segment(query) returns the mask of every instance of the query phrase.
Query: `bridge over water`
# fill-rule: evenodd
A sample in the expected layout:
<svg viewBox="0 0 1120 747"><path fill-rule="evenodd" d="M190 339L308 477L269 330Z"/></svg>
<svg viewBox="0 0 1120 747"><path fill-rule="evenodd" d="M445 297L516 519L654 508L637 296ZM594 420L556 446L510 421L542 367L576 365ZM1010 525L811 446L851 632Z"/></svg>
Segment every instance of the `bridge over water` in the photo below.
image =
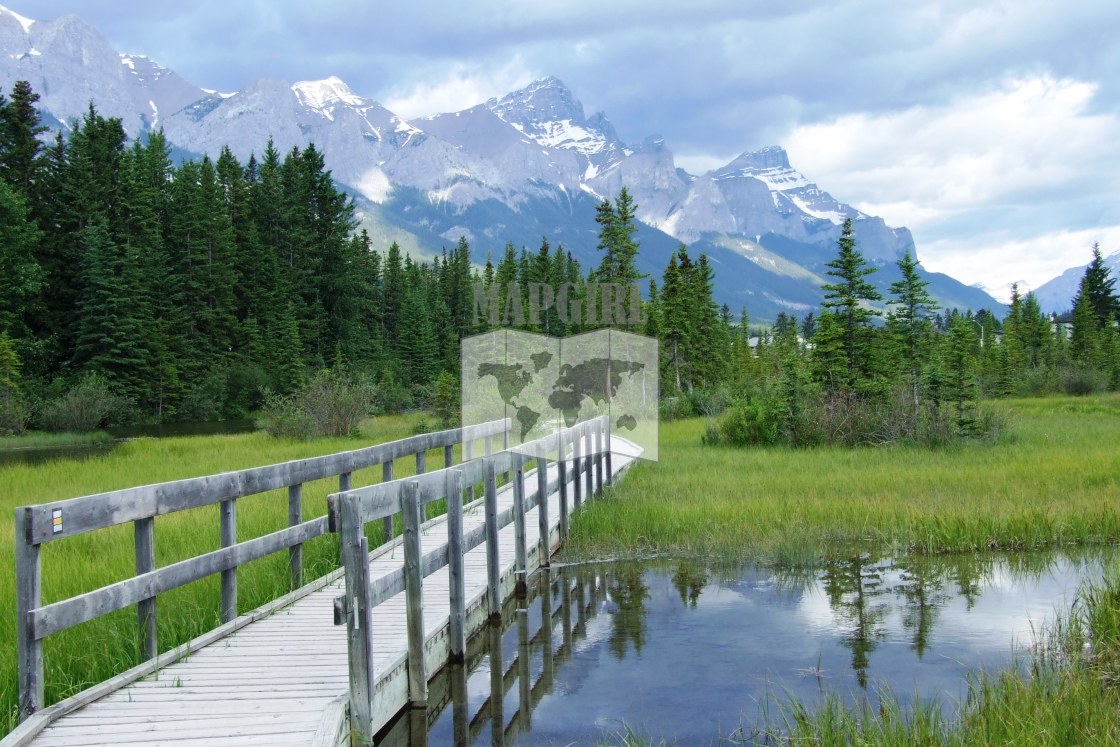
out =
<svg viewBox="0 0 1120 747"><path fill-rule="evenodd" d="M124 490L17 509L16 526L18 635L22 723L0 747L110 745L186 747L367 744L405 708L447 698L446 688L429 691L429 683L442 668L469 660L468 638L490 621L500 620L504 601L525 591L529 573L545 565L567 535L569 515L639 457L640 448L611 432L609 419L600 416L512 450L508 447L509 419L424 435L358 450L253 469ZM43 639L75 625L135 604L147 662L47 708L43 702ZM128 522L135 526L136 576L47 606L41 603L41 545ZM223 624L186 645L159 653L156 632L159 593L220 573ZM154 521L161 515L214 503L220 505L221 549L157 569L154 559ZM237 614L237 566L279 551L288 553L297 590L252 612ZM237 499L282 488L289 492L289 527L242 543L236 540ZM301 586L302 544L329 531L340 535L341 568L323 578ZM339 491L329 496L327 514L304 522L300 508L303 483L338 476ZM382 483L353 487L353 472L381 464ZM399 459L415 459L417 475L393 480L393 463ZM445 500L447 513L425 521L431 503ZM442 450L444 467L428 472L427 457ZM454 445L461 444L463 462L453 463ZM403 533L394 537L395 521L403 522Z"/></svg>

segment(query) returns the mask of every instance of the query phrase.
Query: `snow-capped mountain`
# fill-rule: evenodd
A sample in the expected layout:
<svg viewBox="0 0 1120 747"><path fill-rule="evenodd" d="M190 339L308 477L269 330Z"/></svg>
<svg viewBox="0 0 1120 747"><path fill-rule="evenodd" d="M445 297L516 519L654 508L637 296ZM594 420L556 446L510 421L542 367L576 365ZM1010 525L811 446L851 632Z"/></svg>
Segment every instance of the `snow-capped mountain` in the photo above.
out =
<svg viewBox="0 0 1120 747"><path fill-rule="evenodd" d="M1034 293L1043 311L1048 313L1052 312L1061 313L1072 310L1073 300L1077 293L1081 281L1089 263L1068 269L1060 275L1039 286ZM1110 278L1120 278L1120 251L1103 257L1104 265L1110 269Z"/></svg>
<svg viewBox="0 0 1120 747"><path fill-rule="evenodd" d="M658 276L681 241L708 252L716 268L716 296L736 310L745 305L755 319L772 319L779 310L803 312L819 306L826 262L833 257L843 219L853 217L860 248L870 260L888 268L873 278L884 287L891 281L890 264L914 244L909 233L839 202L793 168L784 149L773 147L745 154L708 174L692 175L677 167L666 143L655 135L628 146L602 112L589 115L564 83L551 76L467 110L408 121L355 92L336 76L317 81L257 80L230 94L197 87L145 57L118 53L92 26L72 14L52 21L32 21L0 6L0 87L25 78L40 95L45 123L64 130L94 102L100 114L119 117L131 138L160 127L180 153L215 156L226 145L241 159L261 152L270 139L280 153L314 142L337 181L351 192L375 241L395 240L412 249L430 253L466 235L481 263L488 252L498 254L507 241L534 250L543 235L569 249L587 266L597 263L595 205L627 186L639 209L642 271ZM989 296L943 276L934 276L934 292L945 305L976 308L996 305Z"/></svg>

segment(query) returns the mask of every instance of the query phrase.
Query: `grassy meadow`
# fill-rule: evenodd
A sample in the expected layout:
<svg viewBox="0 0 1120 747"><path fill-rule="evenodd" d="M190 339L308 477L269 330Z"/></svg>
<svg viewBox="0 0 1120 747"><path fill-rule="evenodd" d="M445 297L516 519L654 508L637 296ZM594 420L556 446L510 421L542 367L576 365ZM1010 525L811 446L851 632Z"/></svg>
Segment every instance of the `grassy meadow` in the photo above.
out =
<svg viewBox="0 0 1120 747"><path fill-rule="evenodd" d="M1120 395L995 402L1010 422L1000 439L937 450L913 448L815 449L707 447L699 442L706 423L701 419L662 423L659 463L639 463L603 499L589 504L575 520L564 556L568 560L684 554L803 567L872 547L881 552L947 552L1111 543L1120 540L1120 476L1117 471L1120 436ZM1050 652L1031 679L1004 674L978 683L969 727L992 738L962 742L959 727L885 710L875 718L834 707L807 714L791 704L781 717L781 740L796 744L1011 743L1000 736L1050 728L1081 707L1096 727L1114 729L1120 700L1111 684L1120 673L1084 667L1085 676L1063 664L1088 636L1098 643L1093 666L1120 660L1120 585L1088 593L1081 613L1050 637ZM14 610L13 510L15 506L336 452L411 435L418 416L368 420L362 439L278 440L261 433L132 441L90 460L0 467L0 602ZM134 609L126 609L46 640L47 700L53 702L139 662ZM126 525L43 546L44 601L48 603L131 576L133 569L132 528ZM218 625L219 580L217 576L160 596L159 641L164 651ZM163 565L219 547L217 506L162 517L156 521L157 564ZM281 553L243 567L238 579L242 612L288 591L287 556ZM239 500L239 540L262 535L286 526L286 490ZM16 695L14 618L0 615L0 734L15 726ZM327 535L305 549L305 578L313 578L336 566L337 542ZM325 514L325 495L338 487L332 479L304 486L304 517ZM354 475L355 486L379 481L379 469ZM1013 732L1007 722L1019 711L1027 714ZM411 459L399 462L397 476L411 473Z"/></svg>
<svg viewBox="0 0 1120 747"><path fill-rule="evenodd" d="M570 559L685 553L723 559L749 559L788 565L811 565L823 558L848 555L855 548L871 545L881 551L950 552L1116 542L1120 537L1120 475L1117 470L1120 439L1120 395L1035 399L995 402L1010 422L1005 434L996 440L933 450L915 447L790 449L785 447L738 448L700 445L704 419L662 423L660 462L637 464L604 500L592 503L575 522L564 554Z"/></svg>
<svg viewBox="0 0 1120 747"><path fill-rule="evenodd" d="M303 441L275 439L262 432L230 435L131 440L103 455L84 460L63 460L33 465L0 465L0 608L7 610L0 620L0 736L16 725L17 697L13 528L15 507L134 486L211 474L348 450L412 435L420 416L390 416L364 422L363 437ZM128 608L48 638L45 642L47 702L54 702L140 662L135 608ZM132 525L125 525L42 546L44 604L56 601L130 577L135 572ZM161 652L219 625L220 586L218 575L159 596L158 632ZM220 547L217 505L161 516L156 521L156 561L160 567ZM239 610L250 610L289 591L287 553L278 553L242 567L239 573ZM284 528L287 524L287 489L238 500L238 539L242 541ZM305 579L312 580L337 566L337 540L328 534L304 546ZM337 490L337 481L328 479L303 486L304 519L326 514L326 495ZM354 487L379 481L381 477L380 467L353 474ZM414 473L413 459L400 459L395 466L397 477ZM442 452L428 454L429 465L442 465Z"/></svg>

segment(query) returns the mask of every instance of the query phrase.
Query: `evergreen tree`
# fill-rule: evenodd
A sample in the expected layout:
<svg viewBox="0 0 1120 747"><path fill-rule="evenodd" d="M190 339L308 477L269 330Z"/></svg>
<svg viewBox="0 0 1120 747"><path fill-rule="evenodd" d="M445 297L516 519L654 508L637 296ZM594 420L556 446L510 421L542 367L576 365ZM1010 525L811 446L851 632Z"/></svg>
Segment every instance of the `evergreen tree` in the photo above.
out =
<svg viewBox="0 0 1120 747"><path fill-rule="evenodd" d="M901 352L908 379L908 384L914 407L913 415L916 419L920 410L920 387L921 373L928 354L931 329L929 318L934 301L926 289L929 283L921 278L917 270L918 265L907 250L897 263L902 277L890 286L891 299L894 309L889 324Z"/></svg>
<svg viewBox="0 0 1120 747"><path fill-rule="evenodd" d="M596 209L596 221L600 226L598 248L603 254L599 266L592 274L591 282L631 284L642 277L637 271L635 261L639 245L634 236L637 230L636 221L636 206L627 188L623 185L613 205L606 198Z"/></svg>
<svg viewBox="0 0 1120 747"><path fill-rule="evenodd" d="M1075 311L1080 299L1085 298L1096 321L1097 328L1101 329L1115 322L1120 311L1120 300L1115 289L1115 279L1110 277L1110 273L1102 258L1099 245L1095 243L1092 250L1092 258L1079 284L1078 292L1073 301Z"/></svg>
<svg viewBox="0 0 1120 747"><path fill-rule="evenodd" d="M872 337L871 320L881 315L869 303L883 299L866 277L876 271L857 250L851 217L844 222L838 243L839 251L837 258L827 263L829 275L837 278L838 282L824 285L825 297L823 308L835 311L840 344L843 350L845 369L840 384L849 391L868 388L874 376L871 357Z"/></svg>

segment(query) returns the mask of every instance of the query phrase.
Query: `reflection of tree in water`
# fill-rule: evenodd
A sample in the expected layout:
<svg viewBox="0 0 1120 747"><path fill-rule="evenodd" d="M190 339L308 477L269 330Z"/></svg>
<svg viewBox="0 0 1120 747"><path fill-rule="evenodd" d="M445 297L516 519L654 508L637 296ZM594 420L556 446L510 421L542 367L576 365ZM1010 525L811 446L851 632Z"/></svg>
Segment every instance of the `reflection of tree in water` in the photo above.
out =
<svg viewBox="0 0 1120 747"><path fill-rule="evenodd" d="M679 593L682 604L689 607L696 608L698 599L703 589L709 581L708 565L690 560L685 560L680 562L672 577L672 583Z"/></svg>
<svg viewBox="0 0 1120 747"><path fill-rule="evenodd" d="M884 593L882 572L886 567L870 556L861 555L855 558L829 563L822 572L821 580L833 611L845 620L850 628L840 643L852 651L852 667L857 675L857 680L861 688L866 688L869 657L884 634L881 624L889 611L889 603L875 600Z"/></svg>
<svg viewBox="0 0 1120 747"><path fill-rule="evenodd" d="M636 653L640 653L645 638L646 610L643 603L650 597L649 587L645 584L643 569L633 564L624 564L612 570L605 580L610 598L616 606L613 617L613 626L609 641L609 648L619 660L625 658L628 642L632 642Z"/></svg>
<svg viewBox="0 0 1120 747"><path fill-rule="evenodd" d="M905 600L906 608L903 614L903 626L912 632L911 647L916 653L919 659L923 658L938 612L950 600L950 595L943 592L944 584L944 574L939 572L927 562L918 561L901 569L902 583L894 589Z"/></svg>

